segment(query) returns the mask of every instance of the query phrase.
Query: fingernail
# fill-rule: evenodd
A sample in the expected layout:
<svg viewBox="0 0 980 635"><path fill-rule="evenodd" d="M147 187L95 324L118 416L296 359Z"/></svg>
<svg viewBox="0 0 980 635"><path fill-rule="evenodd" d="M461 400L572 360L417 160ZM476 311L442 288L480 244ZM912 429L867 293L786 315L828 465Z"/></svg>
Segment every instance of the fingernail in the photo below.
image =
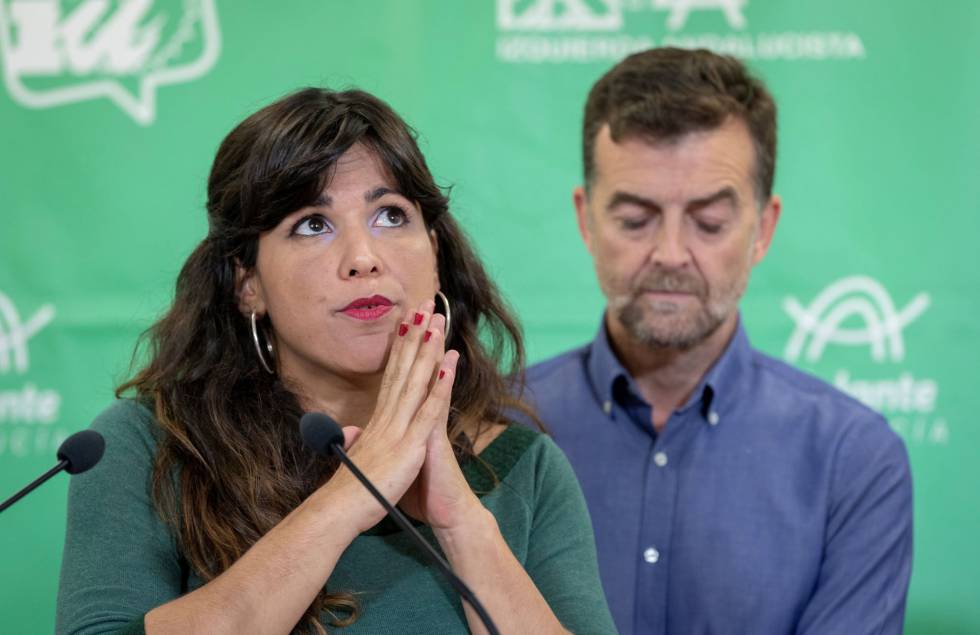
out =
<svg viewBox="0 0 980 635"><path fill-rule="evenodd" d="M438 375L438 379L442 379L445 375L445 371L444 370L440 370Z"/></svg>
<svg viewBox="0 0 980 635"><path fill-rule="evenodd" d="M424 342L428 342L430 339L433 331L427 330L424 335L423 340Z"/></svg>
<svg viewBox="0 0 980 635"><path fill-rule="evenodd" d="M403 323L399 325L398 334L400 336L405 336L408 330L408 325L404 323Z"/></svg>
<svg viewBox="0 0 980 635"><path fill-rule="evenodd" d="M422 322L424 317L422 313L416 312L414 316L413 323L415 325L420 325Z"/></svg>

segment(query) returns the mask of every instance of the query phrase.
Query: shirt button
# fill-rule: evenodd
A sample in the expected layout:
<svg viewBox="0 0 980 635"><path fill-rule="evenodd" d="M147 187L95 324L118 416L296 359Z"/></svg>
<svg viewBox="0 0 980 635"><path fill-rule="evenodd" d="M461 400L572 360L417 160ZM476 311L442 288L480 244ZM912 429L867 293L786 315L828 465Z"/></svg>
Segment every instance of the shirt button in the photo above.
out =
<svg viewBox="0 0 980 635"><path fill-rule="evenodd" d="M664 452L660 451L662 452L657 452L654 456L654 463L659 467L665 467L668 461L667 456Z"/></svg>
<svg viewBox="0 0 980 635"><path fill-rule="evenodd" d="M648 563L653 564L657 563L659 559L659 554L658 550L652 547L648 547L643 553L644 560Z"/></svg>
<svg viewBox="0 0 980 635"><path fill-rule="evenodd" d="M711 411L708 416L708 420L709 424L713 425L717 425L720 419L718 413L714 411Z"/></svg>
<svg viewBox="0 0 980 635"><path fill-rule="evenodd" d="M605 414L609 415L611 413L612 407L612 402L610 401L604 401L602 405L602 408Z"/></svg>

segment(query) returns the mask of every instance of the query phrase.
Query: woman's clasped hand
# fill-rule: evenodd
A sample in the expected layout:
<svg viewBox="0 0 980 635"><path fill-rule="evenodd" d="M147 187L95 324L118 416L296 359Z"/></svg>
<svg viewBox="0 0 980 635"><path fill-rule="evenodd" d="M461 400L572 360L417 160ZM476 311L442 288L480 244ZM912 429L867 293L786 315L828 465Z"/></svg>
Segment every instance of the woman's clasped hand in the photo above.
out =
<svg viewBox="0 0 980 635"><path fill-rule="evenodd" d="M467 510L482 510L479 501L467 484L454 454L447 430L453 383L459 354L456 350L445 351L445 316L433 313L436 304L431 300L425 302L398 326L381 383L375 412L365 427L345 426L344 431L348 455L390 502L397 502L402 511L436 529L449 529L466 517ZM359 531L365 531L381 520L385 513L353 475L342 468L326 485L324 489L339 492L355 501L350 508L364 517L358 524Z"/></svg>

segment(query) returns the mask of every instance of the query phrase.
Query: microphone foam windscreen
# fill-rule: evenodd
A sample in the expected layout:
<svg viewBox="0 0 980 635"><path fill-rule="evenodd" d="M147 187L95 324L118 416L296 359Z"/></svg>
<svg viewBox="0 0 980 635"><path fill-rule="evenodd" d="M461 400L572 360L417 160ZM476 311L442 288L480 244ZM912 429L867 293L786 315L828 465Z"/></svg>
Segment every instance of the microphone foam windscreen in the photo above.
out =
<svg viewBox="0 0 980 635"><path fill-rule="evenodd" d="M333 454L331 447L334 444L344 445L344 434L338 423L328 415L317 412L307 412L300 418L300 427L301 435L305 445L318 454L324 456L329 456Z"/></svg>
<svg viewBox="0 0 980 635"><path fill-rule="evenodd" d="M60 446L57 452L57 459L69 462L65 470L70 474L77 474L87 471L99 462L103 455L105 447L104 439L100 433L90 429L86 429L69 436Z"/></svg>

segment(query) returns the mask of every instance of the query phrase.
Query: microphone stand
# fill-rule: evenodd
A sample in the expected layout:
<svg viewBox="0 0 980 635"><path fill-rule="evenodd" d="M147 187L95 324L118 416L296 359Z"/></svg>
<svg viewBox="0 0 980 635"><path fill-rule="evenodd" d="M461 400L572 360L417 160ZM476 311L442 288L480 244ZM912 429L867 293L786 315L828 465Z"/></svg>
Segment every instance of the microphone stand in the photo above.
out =
<svg viewBox="0 0 980 635"><path fill-rule="evenodd" d="M5 501L0 506L0 512L2 512L62 470L69 466L69 461L62 459L59 463L11 497Z"/></svg>
<svg viewBox="0 0 980 635"><path fill-rule="evenodd" d="M417 530L399 510L390 504L359 469L355 466L339 443L331 443L330 447L343 464L348 468L383 507L398 525L411 536L423 549L430 559L445 576L464 601L470 604L484 625L490 635L501 635L486 610L466 584L456 576L447 562Z"/></svg>

